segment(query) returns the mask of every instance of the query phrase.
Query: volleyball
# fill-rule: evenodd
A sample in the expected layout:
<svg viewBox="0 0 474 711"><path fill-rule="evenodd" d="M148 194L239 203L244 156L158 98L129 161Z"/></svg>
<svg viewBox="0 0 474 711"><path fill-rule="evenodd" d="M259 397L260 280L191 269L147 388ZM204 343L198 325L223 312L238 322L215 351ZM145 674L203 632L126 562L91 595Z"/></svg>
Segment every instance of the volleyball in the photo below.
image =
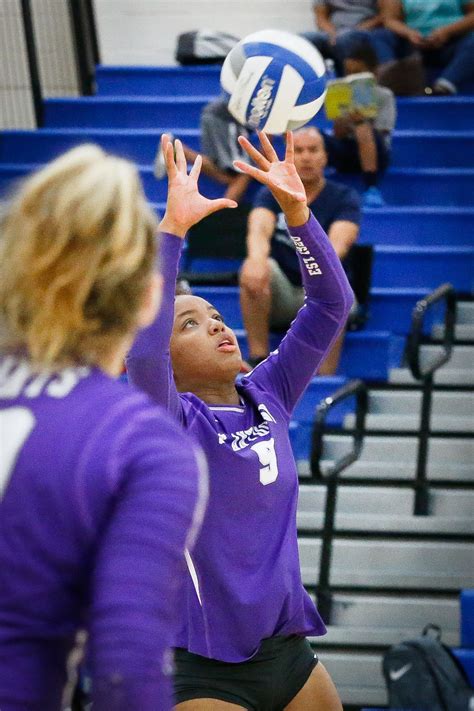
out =
<svg viewBox="0 0 474 711"><path fill-rule="evenodd" d="M222 88L228 96L228 110L239 123L253 130L261 130L271 134L278 134L301 127L313 118L323 105L326 92L326 71L323 57L310 42L292 33L278 30L263 30L251 34L240 41L228 54L222 67L220 79Z"/></svg>

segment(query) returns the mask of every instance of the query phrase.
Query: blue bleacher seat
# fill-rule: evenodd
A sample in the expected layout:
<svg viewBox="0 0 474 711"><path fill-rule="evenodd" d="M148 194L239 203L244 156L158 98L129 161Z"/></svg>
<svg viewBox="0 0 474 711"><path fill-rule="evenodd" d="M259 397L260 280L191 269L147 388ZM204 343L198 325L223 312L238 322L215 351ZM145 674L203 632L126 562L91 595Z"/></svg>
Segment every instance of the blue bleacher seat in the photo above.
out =
<svg viewBox="0 0 474 711"><path fill-rule="evenodd" d="M176 66L157 67L97 66L96 74L97 93L102 96L135 95L165 96L204 95L213 94L217 95L220 91L219 79L221 66L210 65L204 66L174 67Z"/></svg>
<svg viewBox="0 0 474 711"><path fill-rule="evenodd" d="M474 242L474 231L471 227L474 223L474 207L446 206L435 205L427 206L388 207L364 210L361 228L360 243L364 244L409 245L421 247L429 245L452 246L472 246Z"/></svg>
<svg viewBox="0 0 474 711"><path fill-rule="evenodd" d="M205 103L216 97L215 93L205 95L181 96L109 96L66 98L54 98L45 100L45 121L47 126L89 126L118 127L122 126L151 127L159 126L194 127L198 125L200 112ZM452 129L454 111L456 118L456 130L472 131L472 115L474 107L474 97L426 98L398 99L397 130L417 130L421 124L426 131ZM315 124L328 126L321 111L314 120Z"/></svg>
<svg viewBox="0 0 474 711"><path fill-rule="evenodd" d="M464 649L474 650L474 589L466 589L461 592L460 603L461 601L461 644Z"/></svg>

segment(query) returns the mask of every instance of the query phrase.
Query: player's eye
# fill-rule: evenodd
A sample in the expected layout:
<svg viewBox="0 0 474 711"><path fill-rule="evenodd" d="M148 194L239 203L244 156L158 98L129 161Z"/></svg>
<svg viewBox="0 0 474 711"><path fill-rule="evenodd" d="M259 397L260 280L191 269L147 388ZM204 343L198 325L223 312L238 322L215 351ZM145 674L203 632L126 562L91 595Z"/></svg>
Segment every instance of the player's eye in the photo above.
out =
<svg viewBox="0 0 474 711"><path fill-rule="evenodd" d="M197 325L197 321L195 319L191 318L187 319L186 319L182 327L184 329Z"/></svg>
<svg viewBox="0 0 474 711"><path fill-rule="evenodd" d="M223 323L224 322L224 318L218 313L216 313L211 317L215 320L217 320Z"/></svg>

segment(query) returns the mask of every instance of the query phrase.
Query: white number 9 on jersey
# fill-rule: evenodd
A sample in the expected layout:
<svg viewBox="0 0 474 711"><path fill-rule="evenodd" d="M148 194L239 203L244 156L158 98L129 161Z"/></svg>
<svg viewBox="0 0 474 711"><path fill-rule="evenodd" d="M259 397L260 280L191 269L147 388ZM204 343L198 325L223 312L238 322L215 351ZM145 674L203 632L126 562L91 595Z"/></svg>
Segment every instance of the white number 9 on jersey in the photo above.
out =
<svg viewBox="0 0 474 711"><path fill-rule="evenodd" d="M274 483L278 476L278 465L273 438L258 442L254 444L251 448L257 454L261 466L259 474L260 474L260 481L263 486Z"/></svg>

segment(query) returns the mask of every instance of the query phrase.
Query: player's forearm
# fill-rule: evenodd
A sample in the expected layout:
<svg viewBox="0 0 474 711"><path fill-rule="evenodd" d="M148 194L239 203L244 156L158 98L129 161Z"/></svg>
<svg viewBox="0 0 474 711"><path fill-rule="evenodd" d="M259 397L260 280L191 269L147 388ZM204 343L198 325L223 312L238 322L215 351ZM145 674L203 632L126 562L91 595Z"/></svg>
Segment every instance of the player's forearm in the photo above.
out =
<svg viewBox="0 0 474 711"><path fill-rule="evenodd" d="M294 227L288 226L289 231L298 255L305 292L309 298L315 298L319 301L325 301L333 305L341 321L345 320L353 302L353 293L339 259L328 237L311 212L308 221L303 225Z"/></svg>
<svg viewBox="0 0 474 711"><path fill-rule="evenodd" d="M162 235L160 255L160 270L164 279L162 300L160 309L153 323L147 328L139 332L126 360L127 372L132 383L148 394L165 407L169 407L170 388L174 390L174 383L172 379L169 352L169 343L173 326L175 289L179 260L183 243L182 239L174 235L166 233Z"/></svg>

